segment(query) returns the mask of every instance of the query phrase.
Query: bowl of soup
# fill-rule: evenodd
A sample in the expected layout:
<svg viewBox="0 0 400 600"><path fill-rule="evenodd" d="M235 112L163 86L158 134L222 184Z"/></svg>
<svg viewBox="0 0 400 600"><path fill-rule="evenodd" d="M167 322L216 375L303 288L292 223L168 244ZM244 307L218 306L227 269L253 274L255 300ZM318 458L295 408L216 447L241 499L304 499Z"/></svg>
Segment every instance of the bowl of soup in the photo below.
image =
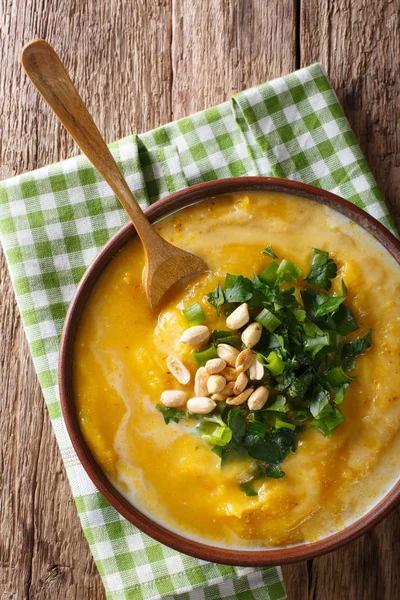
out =
<svg viewBox="0 0 400 600"><path fill-rule="evenodd" d="M65 422L78 457L100 492L123 516L147 534L170 547L205 560L227 564L259 566L305 560L334 549L360 535L384 517L397 504L400 494L400 245L396 238L367 213L331 193L296 182L254 176L198 184L161 200L144 211L164 239L204 258L210 269L178 284L167 296L158 314L152 313L141 286L145 254L130 222L104 246L87 270L70 305L62 336L59 361L59 391Z"/></svg>

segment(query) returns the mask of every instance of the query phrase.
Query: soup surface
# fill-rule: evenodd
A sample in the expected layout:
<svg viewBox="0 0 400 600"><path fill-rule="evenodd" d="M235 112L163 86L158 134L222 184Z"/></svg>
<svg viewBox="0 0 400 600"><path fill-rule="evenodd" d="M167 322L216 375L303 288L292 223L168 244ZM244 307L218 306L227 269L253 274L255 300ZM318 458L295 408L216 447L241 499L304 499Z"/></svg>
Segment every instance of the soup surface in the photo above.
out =
<svg viewBox="0 0 400 600"><path fill-rule="evenodd" d="M169 528L195 538L230 547L257 547L280 546L315 540L341 529L363 513L392 486L398 475L400 459L400 269L384 249L361 228L328 208L310 201L276 193L254 192L223 196L189 207L163 220L155 226L165 239L204 258L211 270L187 282L172 293L157 316L151 313L141 286L144 257L139 241L131 240L111 262L96 285L81 318L74 349L74 390L81 428L94 456L116 488L135 505ZM165 358L170 354L179 357L195 375L196 367L189 348L178 339L188 326L181 309L199 301L211 329L224 328L224 320L204 298L229 271L251 277L271 260L260 253L270 243L277 254L297 263L304 278L309 270L313 246L328 251L339 267L332 291L339 294L340 277L344 279L348 288L348 303L352 306L360 328L354 338L373 328L372 348L357 359L356 378L351 384L341 407L345 420L328 439L315 429L305 429L300 436L297 450L284 460L285 479L266 479L255 497L246 496L236 483L241 461L220 468L220 459L185 421L165 425L162 414L155 408L164 389L185 389L193 396L193 383L181 387L168 371Z"/></svg>

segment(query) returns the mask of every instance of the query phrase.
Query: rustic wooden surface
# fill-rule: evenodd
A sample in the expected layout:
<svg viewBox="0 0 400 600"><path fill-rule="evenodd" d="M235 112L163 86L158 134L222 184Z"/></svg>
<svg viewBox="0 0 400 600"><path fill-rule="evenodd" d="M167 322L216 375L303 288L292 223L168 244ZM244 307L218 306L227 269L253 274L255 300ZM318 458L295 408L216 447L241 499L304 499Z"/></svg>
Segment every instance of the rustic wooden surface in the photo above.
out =
<svg viewBox="0 0 400 600"><path fill-rule="evenodd" d="M395 219L400 225L400 109L399 96L400 0L210 0L116 0L105 2L90 0L1 0L0 71L0 133L1 155L0 178L5 178L70 156L78 151L23 75L18 63L18 51L31 37L45 37L60 52L106 138L110 141L136 131L143 131L226 99L234 92L318 60L324 63ZM0 264L0 600L104 600L104 590L80 526L66 477L31 361L3 257ZM283 568L289 600L391 600L400 597L400 510L396 511L370 533L341 550L315 560Z"/></svg>

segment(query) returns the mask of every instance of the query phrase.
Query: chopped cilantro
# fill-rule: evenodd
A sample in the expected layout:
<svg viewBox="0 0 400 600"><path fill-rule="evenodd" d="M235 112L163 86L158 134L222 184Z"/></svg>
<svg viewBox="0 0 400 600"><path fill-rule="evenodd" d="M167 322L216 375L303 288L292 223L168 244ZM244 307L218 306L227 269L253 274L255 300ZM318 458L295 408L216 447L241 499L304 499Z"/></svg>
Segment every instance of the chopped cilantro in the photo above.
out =
<svg viewBox="0 0 400 600"><path fill-rule="evenodd" d="M249 301L252 297L254 290L253 282L249 279L240 275L236 276L231 286L227 287L226 285L224 292L227 303L241 303Z"/></svg>
<svg viewBox="0 0 400 600"><path fill-rule="evenodd" d="M358 325L353 312L351 308L341 304L338 309L337 312L332 315L332 320L336 329L340 334L344 336L358 329Z"/></svg>
<svg viewBox="0 0 400 600"><path fill-rule="evenodd" d="M225 301L224 293L223 292L220 283L218 283L216 290L207 294L206 295L208 301L216 310L218 315L220 315L221 307L224 305Z"/></svg>
<svg viewBox="0 0 400 600"><path fill-rule="evenodd" d="M311 269L306 279L309 283L323 289L328 290L331 288L331 279L335 278L337 273L337 267L334 261L329 258L329 254L327 252L313 248L314 255L312 261Z"/></svg>
<svg viewBox="0 0 400 600"><path fill-rule="evenodd" d="M270 464L280 464L284 460L291 450L296 449L296 435L294 431L284 428L268 432L263 435L256 435L253 433L244 437L244 445L250 457L254 458L263 463Z"/></svg>
<svg viewBox="0 0 400 600"><path fill-rule="evenodd" d="M273 465L267 465L265 468L265 475L270 478L283 478L285 475L284 471L277 464Z"/></svg>
<svg viewBox="0 0 400 600"><path fill-rule="evenodd" d="M250 482L248 482L240 484L240 489L244 492L246 496L250 497L254 497L258 496L258 492L253 489Z"/></svg>
<svg viewBox="0 0 400 600"><path fill-rule="evenodd" d="M356 365L354 358L359 355L364 353L370 348L371 344L371 328L365 336L356 339L346 343L341 344L341 354L343 366L345 370L352 370Z"/></svg>
<svg viewBox="0 0 400 600"><path fill-rule="evenodd" d="M273 258L277 258L277 256L273 250L271 245L267 246L262 252L262 254Z"/></svg>
<svg viewBox="0 0 400 600"><path fill-rule="evenodd" d="M327 315L333 315L344 301L346 297L345 295L339 296L331 296L322 292L317 292L307 289L300 292L303 300L306 311L312 320L318 319Z"/></svg>
<svg viewBox="0 0 400 600"><path fill-rule="evenodd" d="M268 406L266 410L271 411L287 413L289 410L289 406L286 399L284 395L278 395L273 403L269 406Z"/></svg>
<svg viewBox="0 0 400 600"><path fill-rule="evenodd" d="M164 418L165 423L168 424L171 420L177 424L179 420L187 418L187 414L174 408L167 407L162 404L157 404L156 407L162 414Z"/></svg>

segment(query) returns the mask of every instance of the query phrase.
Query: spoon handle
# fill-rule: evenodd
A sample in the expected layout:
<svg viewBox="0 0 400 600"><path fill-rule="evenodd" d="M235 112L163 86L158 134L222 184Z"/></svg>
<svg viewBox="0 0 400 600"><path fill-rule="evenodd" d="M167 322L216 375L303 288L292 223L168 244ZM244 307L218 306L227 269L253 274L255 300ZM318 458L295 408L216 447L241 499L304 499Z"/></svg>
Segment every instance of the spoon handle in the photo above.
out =
<svg viewBox="0 0 400 600"><path fill-rule="evenodd" d="M23 67L34 85L58 117L80 148L111 188L132 220L145 248L148 244L157 245L161 240L152 227L135 199L98 129L69 76L61 60L51 46L44 39L36 39L29 42L22 50L20 59Z"/></svg>

